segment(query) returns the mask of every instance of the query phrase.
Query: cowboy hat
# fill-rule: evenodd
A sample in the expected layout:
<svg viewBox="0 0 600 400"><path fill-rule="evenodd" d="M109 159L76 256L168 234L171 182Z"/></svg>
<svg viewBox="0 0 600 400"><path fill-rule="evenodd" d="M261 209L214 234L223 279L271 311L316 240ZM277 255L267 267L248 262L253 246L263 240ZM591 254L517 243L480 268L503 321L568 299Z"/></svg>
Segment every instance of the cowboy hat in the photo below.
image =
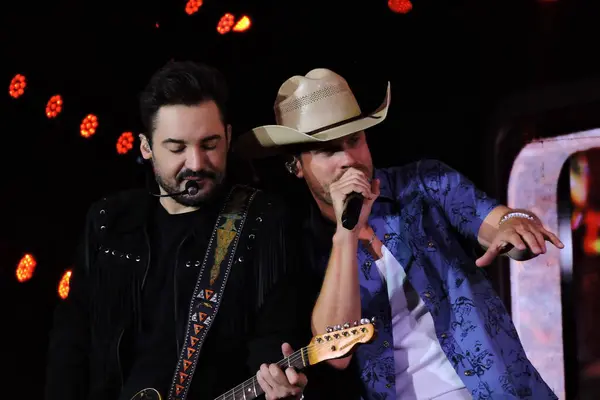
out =
<svg viewBox="0 0 600 400"><path fill-rule="evenodd" d="M274 106L276 124L257 127L241 135L234 145L234 151L250 158L259 158L279 153L283 146L328 142L369 128L381 122L386 118L390 100L390 83L388 82L386 96L382 104L372 113L363 114L354 95L345 79L329 69L320 68L311 70L304 76L294 76L285 81L280 88Z"/></svg>

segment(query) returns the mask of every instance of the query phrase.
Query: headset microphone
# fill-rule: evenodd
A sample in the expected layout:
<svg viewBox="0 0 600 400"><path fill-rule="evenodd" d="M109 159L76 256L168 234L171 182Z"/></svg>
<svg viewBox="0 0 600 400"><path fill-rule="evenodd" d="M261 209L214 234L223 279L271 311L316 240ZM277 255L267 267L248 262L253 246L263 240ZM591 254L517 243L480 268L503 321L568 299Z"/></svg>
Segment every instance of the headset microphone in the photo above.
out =
<svg viewBox="0 0 600 400"><path fill-rule="evenodd" d="M188 194L192 196L196 195L199 191L200 190L199 186L197 182L193 180L190 180L186 182L185 188L183 191L175 193L162 195L151 193L149 193L156 197L174 197L182 195Z"/></svg>

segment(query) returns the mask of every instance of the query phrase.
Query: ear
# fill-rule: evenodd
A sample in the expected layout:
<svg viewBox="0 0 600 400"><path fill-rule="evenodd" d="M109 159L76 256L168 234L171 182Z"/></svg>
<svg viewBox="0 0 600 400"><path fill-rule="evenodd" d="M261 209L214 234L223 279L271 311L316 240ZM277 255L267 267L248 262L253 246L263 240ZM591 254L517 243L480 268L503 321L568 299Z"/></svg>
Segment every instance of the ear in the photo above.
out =
<svg viewBox="0 0 600 400"><path fill-rule="evenodd" d="M231 142L232 134L232 127L229 123L226 128L227 147L228 151L229 150Z"/></svg>
<svg viewBox="0 0 600 400"><path fill-rule="evenodd" d="M304 177L301 160L300 159L299 157L294 157L295 163L295 176L300 179Z"/></svg>
<svg viewBox="0 0 600 400"><path fill-rule="evenodd" d="M149 160L152 158L152 151L149 142L147 138L144 134L140 134L139 136L140 142L140 151L144 159Z"/></svg>

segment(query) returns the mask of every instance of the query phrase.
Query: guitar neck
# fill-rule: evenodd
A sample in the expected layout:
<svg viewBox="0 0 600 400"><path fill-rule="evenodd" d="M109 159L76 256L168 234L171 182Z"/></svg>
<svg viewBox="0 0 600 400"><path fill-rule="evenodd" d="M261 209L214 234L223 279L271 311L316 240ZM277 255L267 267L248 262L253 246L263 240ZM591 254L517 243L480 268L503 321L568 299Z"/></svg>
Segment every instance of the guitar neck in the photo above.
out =
<svg viewBox="0 0 600 400"><path fill-rule="evenodd" d="M231 390L213 400L252 400L264 393L258 383L256 375L242 383ZM291 367L301 370L302 369L309 365L308 356L308 347L304 347L289 356L279 361L277 365L283 369Z"/></svg>

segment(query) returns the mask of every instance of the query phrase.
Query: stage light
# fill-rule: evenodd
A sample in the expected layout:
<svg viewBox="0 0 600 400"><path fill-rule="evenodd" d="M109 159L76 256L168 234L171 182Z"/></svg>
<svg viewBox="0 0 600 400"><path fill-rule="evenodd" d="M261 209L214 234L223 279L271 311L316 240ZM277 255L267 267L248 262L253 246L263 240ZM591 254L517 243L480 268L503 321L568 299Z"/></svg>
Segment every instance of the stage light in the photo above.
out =
<svg viewBox="0 0 600 400"><path fill-rule="evenodd" d="M231 13L226 13L226 14L222 16L217 26L217 31L221 34L225 34L229 32L233 26L234 24L234 17Z"/></svg>
<svg viewBox="0 0 600 400"><path fill-rule="evenodd" d="M121 134L117 141L116 147L117 149L118 154L125 154L133 148L134 138L132 132L123 132L125 133Z"/></svg>
<svg viewBox="0 0 600 400"><path fill-rule="evenodd" d="M59 282L58 289L58 294L61 299L65 300L68 296L70 288L70 278L72 274L72 270L67 270L63 275Z"/></svg>
<svg viewBox="0 0 600 400"><path fill-rule="evenodd" d="M25 254L21 259L17 267L16 272L17 280L20 282L24 282L30 279L33 275L37 263L34 257L30 254Z"/></svg>
<svg viewBox="0 0 600 400"><path fill-rule="evenodd" d="M83 120L80 126L80 133L82 137L87 138L88 138L95 134L96 130L98 126L98 120L96 116L92 114L88 114Z"/></svg>
<svg viewBox="0 0 600 400"><path fill-rule="evenodd" d="M410 0L388 0L388 6L390 10L396 13L405 14L411 11L413 7L413 6Z"/></svg>
<svg viewBox="0 0 600 400"><path fill-rule="evenodd" d="M233 31L237 32L241 32L245 31L249 29L251 25L251 21L250 18L244 15L238 21L233 28Z"/></svg>
<svg viewBox="0 0 600 400"><path fill-rule="evenodd" d="M50 99L47 104L46 109L46 114L48 118L54 118L62 111L63 101L60 95L55 95L50 98Z"/></svg>
<svg viewBox="0 0 600 400"><path fill-rule="evenodd" d="M27 81L24 75L18 74L11 80L11 82L9 88L9 92L10 96L16 99L17 98L24 94L24 91L27 85Z"/></svg>
<svg viewBox="0 0 600 400"><path fill-rule="evenodd" d="M186 5L185 10L188 15L191 15L197 12L201 6L202 6L203 2L202 0L188 0L187 4Z"/></svg>

